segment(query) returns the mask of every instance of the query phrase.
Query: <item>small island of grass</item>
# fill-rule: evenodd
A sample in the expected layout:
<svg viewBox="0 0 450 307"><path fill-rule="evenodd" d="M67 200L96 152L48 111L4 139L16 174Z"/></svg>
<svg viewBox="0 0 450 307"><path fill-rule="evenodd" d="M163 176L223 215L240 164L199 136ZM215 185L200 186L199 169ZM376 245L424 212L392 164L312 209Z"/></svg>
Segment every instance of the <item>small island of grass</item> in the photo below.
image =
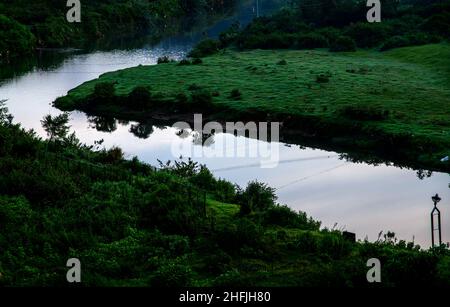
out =
<svg viewBox="0 0 450 307"><path fill-rule="evenodd" d="M105 74L95 80L83 84L55 102L56 106L63 110L81 110L94 115L105 115L135 120L145 120L161 114L177 119L182 114L203 113L217 120L234 120L279 121L283 123L283 131L304 140L321 141L324 147L354 153L369 152L376 157L415 167L448 171L450 165L439 160L450 153L450 45L444 43L396 49L382 53L374 51L359 51L352 53L335 53L319 50L256 50L241 52L226 49L217 54L199 60L178 62L162 61L162 65L137 67Z"/></svg>

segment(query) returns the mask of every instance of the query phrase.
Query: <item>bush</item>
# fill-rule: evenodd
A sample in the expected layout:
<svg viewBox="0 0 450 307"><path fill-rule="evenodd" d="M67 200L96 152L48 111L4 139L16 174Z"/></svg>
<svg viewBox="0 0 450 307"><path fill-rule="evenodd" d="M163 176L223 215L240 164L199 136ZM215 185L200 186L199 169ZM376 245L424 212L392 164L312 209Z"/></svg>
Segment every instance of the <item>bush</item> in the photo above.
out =
<svg viewBox="0 0 450 307"><path fill-rule="evenodd" d="M179 287L185 287L190 285L192 281L193 277L193 273L191 267L188 265L179 263L176 261L167 261L167 263L163 265L157 270L155 274L151 280L151 285L154 287L170 288Z"/></svg>
<svg viewBox="0 0 450 307"><path fill-rule="evenodd" d="M276 197L274 189L263 183L256 181L252 181L254 182L250 182L245 190L238 189L236 199L237 197L237 202L241 207L241 214L246 214L253 211L258 211L262 212L275 205Z"/></svg>
<svg viewBox="0 0 450 307"><path fill-rule="evenodd" d="M422 29L428 32L439 35L447 39L450 39L450 12L446 11L448 12L444 12L432 16L421 25L421 29Z"/></svg>
<svg viewBox="0 0 450 307"><path fill-rule="evenodd" d="M432 43L436 43L440 41L439 36L431 35L421 32L411 34L402 36L395 36L387 40L381 47L381 51L386 51L391 49L404 47L411 46L415 46L427 44Z"/></svg>
<svg viewBox="0 0 450 307"><path fill-rule="evenodd" d="M202 88L202 86L198 85L194 83L194 84L189 85L188 90L190 91L194 91L201 90Z"/></svg>
<svg viewBox="0 0 450 307"><path fill-rule="evenodd" d="M223 32L219 34L219 39L223 47L226 47L230 45L236 41L239 35L240 28L240 24L238 23L234 23L230 28Z"/></svg>
<svg viewBox="0 0 450 307"><path fill-rule="evenodd" d="M157 60L157 64L163 64L170 63L171 61L169 57L167 56L162 56L164 57L159 57Z"/></svg>
<svg viewBox="0 0 450 307"><path fill-rule="evenodd" d="M211 94L211 93L206 90L196 90L198 91L194 91L191 95L191 100L194 105L200 107L211 107L213 104L213 98Z"/></svg>
<svg viewBox="0 0 450 307"><path fill-rule="evenodd" d="M307 217L306 213L300 212L297 213L287 206L282 206L279 205L271 207L265 211L262 217L265 224L270 225L277 225L283 227L296 228L306 230L319 230L320 226L320 223L315 221L311 218Z"/></svg>
<svg viewBox="0 0 450 307"><path fill-rule="evenodd" d="M216 53L220 50L220 42L215 40L210 39L206 39L198 44L198 45L194 47L194 49L190 52L188 56L194 58L200 58L215 54Z"/></svg>
<svg viewBox="0 0 450 307"><path fill-rule="evenodd" d="M329 83L331 75L327 73L328 74L320 74L316 76L316 82L319 83Z"/></svg>
<svg viewBox="0 0 450 307"><path fill-rule="evenodd" d="M385 110L381 110L371 106L359 105L352 105L343 107L340 111L341 115L349 119L354 120L368 121L372 120L376 121L385 120L389 117L389 111Z"/></svg>
<svg viewBox="0 0 450 307"><path fill-rule="evenodd" d="M175 102L179 104L186 104L190 101L189 100L188 96L184 93L178 93L175 97Z"/></svg>
<svg viewBox="0 0 450 307"><path fill-rule="evenodd" d="M350 26L346 29L345 34L350 37L355 41L357 46L361 48L371 48L379 45L389 37L390 33L392 33L392 29L388 26L383 23L376 23L374 24L365 22L361 23L354 24Z"/></svg>
<svg viewBox="0 0 450 307"><path fill-rule="evenodd" d="M94 99L105 100L109 100L114 98L115 96L115 83L111 82L102 82L96 84L94 90L93 97Z"/></svg>
<svg viewBox="0 0 450 307"><path fill-rule="evenodd" d="M132 105L134 107L141 110L151 107L152 96L148 87L143 86L139 86L133 89L133 90L128 96L129 101Z"/></svg>
<svg viewBox="0 0 450 307"><path fill-rule="evenodd" d="M114 164L120 162L124 159L124 154L123 150L119 147L114 146L106 152L106 157L105 162Z"/></svg>
<svg viewBox="0 0 450 307"><path fill-rule="evenodd" d="M35 45L35 38L33 34L24 26L12 19L0 14L0 62L4 60L22 55L28 54L32 52Z"/></svg>
<svg viewBox="0 0 450 307"><path fill-rule="evenodd" d="M350 37L346 36L340 36L340 37L336 39L336 40L330 47L330 51L335 52L351 52L356 51L356 44L354 40Z"/></svg>
<svg viewBox="0 0 450 307"><path fill-rule="evenodd" d="M239 89L233 89L230 94L230 98L234 99L235 100L240 100L242 98L242 94Z"/></svg>
<svg viewBox="0 0 450 307"><path fill-rule="evenodd" d="M193 65L198 65L203 64L203 60L200 58L194 58L192 62Z"/></svg>
<svg viewBox="0 0 450 307"><path fill-rule="evenodd" d="M307 34L303 34L298 37L296 41L295 46L297 49L308 49L321 48L325 48L329 47L329 45L328 41L325 37L320 34L316 33L309 33Z"/></svg>
<svg viewBox="0 0 450 307"><path fill-rule="evenodd" d="M178 66L186 66L191 65L191 62L189 60L185 59L181 60L178 64Z"/></svg>

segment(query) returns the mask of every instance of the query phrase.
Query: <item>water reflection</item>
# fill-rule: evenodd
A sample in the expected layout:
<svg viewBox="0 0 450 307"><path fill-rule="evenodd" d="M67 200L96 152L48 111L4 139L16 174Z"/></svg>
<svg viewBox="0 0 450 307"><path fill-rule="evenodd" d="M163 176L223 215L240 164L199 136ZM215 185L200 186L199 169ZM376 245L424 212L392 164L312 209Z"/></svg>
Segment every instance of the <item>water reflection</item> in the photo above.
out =
<svg viewBox="0 0 450 307"><path fill-rule="evenodd" d="M395 232L399 238L416 242L424 246L429 246L431 237L429 215L432 208L430 196L438 193L442 198L443 242L450 241L450 194L448 174L419 171L396 167L381 160L336 154L336 150L319 150L320 142L289 142L288 136L284 136L283 142L279 144L280 164L274 169L263 169L259 167L259 159L248 157L228 158L224 157L210 158L222 144L233 143L240 144L245 151L265 143L261 141L222 133L213 134L213 143L203 146L205 136L195 136L193 131L173 128L171 123L149 122L138 123L108 118L88 118L84 113L72 112L70 126L82 143L108 148L118 146L124 149L129 159L135 156L148 163L158 165L157 159L164 161L178 159L173 153L173 147L184 146L199 150L202 155L193 160L209 167L216 175L243 186L255 179L265 182L278 190L279 201L295 209L304 211L323 222L324 226L331 227L336 223L341 227L356 233L360 240L367 236L371 240L376 240L381 230ZM0 83L0 98L8 99L7 105L15 120L28 129L33 129L44 138L45 133L39 122L47 114L57 115L61 112L53 108L50 103L71 89L106 72L134 66L155 64L158 57L165 55L178 59L183 58L195 41L204 36L203 32L181 35L164 40L155 46L148 45L141 49L105 51L97 51L88 54L77 51L66 53L43 52L43 58L26 63L19 63L14 67L0 69L0 78L11 78ZM210 36L215 35L237 20L243 25L254 17L253 2L245 1L247 5L240 8L239 16L223 20L206 32Z"/></svg>
<svg viewBox="0 0 450 307"><path fill-rule="evenodd" d="M117 121L115 118L111 118L98 116L91 116L89 117L88 118L88 123L90 124L89 128L95 128L97 131L111 133L117 130Z"/></svg>
<svg viewBox="0 0 450 307"><path fill-rule="evenodd" d="M154 128L152 123L137 123L139 124L135 124L131 125L130 130L130 132L138 138L143 139L148 139L153 132L154 132Z"/></svg>

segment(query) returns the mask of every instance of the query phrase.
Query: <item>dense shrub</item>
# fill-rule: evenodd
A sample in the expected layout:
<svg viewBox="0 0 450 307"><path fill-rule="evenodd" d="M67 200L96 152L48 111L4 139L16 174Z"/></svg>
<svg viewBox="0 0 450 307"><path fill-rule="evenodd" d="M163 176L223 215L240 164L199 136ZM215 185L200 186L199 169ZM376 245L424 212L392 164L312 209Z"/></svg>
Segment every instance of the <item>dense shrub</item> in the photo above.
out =
<svg viewBox="0 0 450 307"><path fill-rule="evenodd" d="M450 11L446 11L448 12L443 12L432 16L425 21L421 26L421 30L422 29L431 33L439 35L447 39L447 40L450 39Z"/></svg>
<svg viewBox="0 0 450 307"><path fill-rule="evenodd" d="M142 86L138 86L133 89L128 96L128 103L134 108L141 110L147 109L152 107L152 96L150 91L148 87Z"/></svg>
<svg viewBox="0 0 450 307"><path fill-rule="evenodd" d="M340 114L345 117L349 119L355 120L368 121L372 120L376 121L385 120L389 117L389 111L385 110L381 110L375 107L362 105L351 105L343 107L340 111Z"/></svg>
<svg viewBox="0 0 450 307"><path fill-rule="evenodd" d="M239 89L233 89L230 93L230 98L236 100L240 100L242 98L242 94Z"/></svg>
<svg viewBox="0 0 450 307"><path fill-rule="evenodd" d="M166 64L171 62L170 58L167 56L162 56L164 57L159 57L157 60L157 64Z"/></svg>
<svg viewBox="0 0 450 307"><path fill-rule="evenodd" d="M265 184L257 181L253 181L248 184L245 190L238 189L236 198L239 205L241 205L241 213L245 214L249 213L253 211L264 211L271 207L275 205L275 202L277 198L275 194L275 189L271 188Z"/></svg>
<svg viewBox="0 0 450 307"><path fill-rule="evenodd" d="M195 58L192 60L192 64L194 65L198 65L203 64L203 60L200 58Z"/></svg>
<svg viewBox="0 0 450 307"><path fill-rule="evenodd" d="M194 106L199 107L211 107L213 104L213 99L212 95L209 91L205 90L196 90L198 91L193 91L191 94L191 101Z"/></svg>
<svg viewBox="0 0 450 307"><path fill-rule="evenodd" d="M306 34L299 35L297 39L296 38L295 47L298 49L306 49L323 48L327 48L329 45L327 38L326 39L323 35L316 33L310 33Z"/></svg>
<svg viewBox="0 0 450 307"><path fill-rule="evenodd" d="M20 24L14 20L0 14L0 62L1 62L10 58L28 54L32 52L35 45L35 38L33 34L24 26Z"/></svg>
<svg viewBox="0 0 450 307"><path fill-rule="evenodd" d="M346 36L340 36L340 37L336 39L336 41L332 43L330 47L330 51L335 52L349 52L356 51L356 44L354 40L350 37Z"/></svg>
<svg viewBox="0 0 450 307"><path fill-rule="evenodd" d="M392 32L389 26L384 23L377 23L373 24L365 22L351 25L345 30L345 35L352 38L356 43L357 46L361 48L370 48L375 47L379 45L389 37Z"/></svg>
<svg viewBox="0 0 450 307"><path fill-rule="evenodd" d="M319 83L329 83L331 76L331 74L327 73L323 73L316 76L316 82Z"/></svg>
<svg viewBox="0 0 450 307"><path fill-rule="evenodd" d="M277 205L271 207L264 211L262 216L264 224L272 225L276 225L284 227L295 228L307 230L319 230L320 224L312 219L307 217L306 213L293 211L290 207Z"/></svg>
<svg viewBox="0 0 450 307"><path fill-rule="evenodd" d="M191 62L187 59L182 59L178 64L178 66L187 66L191 65Z"/></svg>
<svg viewBox="0 0 450 307"><path fill-rule="evenodd" d="M190 52L188 56L194 58L200 58L212 55L216 53L220 50L220 42L215 40L210 39L206 39L195 46L193 50Z"/></svg>
<svg viewBox="0 0 450 307"><path fill-rule="evenodd" d="M396 48L411 46L415 46L422 45L430 43L436 43L440 41L439 36L427 34L422 32L415 33L401 36L395 36L388 39L381 47L381 51L385 51Z"/></svg>
<svg viewBox="0 0 450 307"><path fill-rule="evenodd" d="M115 97L115 83L113 82L102 82L96 84L94 90L93 94L93 98L96 99L103 101L113 100Z"/></svg>

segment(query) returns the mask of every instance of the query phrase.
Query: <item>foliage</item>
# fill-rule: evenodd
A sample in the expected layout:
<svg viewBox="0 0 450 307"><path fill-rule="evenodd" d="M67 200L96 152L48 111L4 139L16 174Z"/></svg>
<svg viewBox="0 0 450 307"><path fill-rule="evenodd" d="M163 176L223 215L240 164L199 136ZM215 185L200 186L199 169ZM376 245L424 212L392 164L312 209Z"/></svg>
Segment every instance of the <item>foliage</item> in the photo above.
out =
<svg viewBox="0 0 450 307"><path fill-rule="evenodd" d="M61 141L65 139L67 135L70 128L68 124L69 120L69 113L63 113L57 116L46 115L41 122L42 125L48 136L51 141Z"/></svg>
<svg viewBox="0 0 450 307"><path fill-rule="evenodd" d="M197 44L194 48L189 54L189 57L196 58L200 58L212 55L216 53L220 50L220 42L215 40L210 39L206 39Z"/></svg>
<svg viewBox="0 0 450 307"><path fill-rule="evenodd" d="M8 60L13 57L30 54L35 46L35 38L28 28L22 25L13 19L1 14L0 15L0 63Z"/></svg>
<svg viewBox="0 0 450 307"><path fill-rule="evenodd" d="M146 286L163 287L206 286L342 286L366 287L366 260L377 256L382 262L383 286L425 285L430 286L448 285L450 255L447 248L425 251L397 239L391 232L375 243L353 243L345 240L338 231L319 230L320 223L314 221L303 213L297 213L286 207L275 204L273 189L254 181L244 190L237 189L230 183L214 178L208 169L190 160L164 163L158 171L136 160L125 161L121 149L94 151L84 146L63 143L59 146L50 146L32 133L15 124L0 124L0 224L0 285L5 286L67 286L65 264L68 258L78 257L83 265L83 285L88 286ZM230 202L251 200L254 213L243 217L238 216L239 206L215 201L220 193ZM207 192L207 201L203 202L204 192Z"/></svg>
<svg viewBox="0 0 450 307"><path fill-rule="evenodd" d="M349 52L356 51L356 45L355 41L351 38L347 36L341 36L337 38L335 42L331 44L330 49L330 51L335 52Z"/></svg>
<svg viewBox="0 0 450 307"><path fill-rule="evenodd" d="M100 111L107 105L109 114L126 115L137 121L146 120L149 113L139 113L127 108L128 103L122 103L115 106L105 103L99 104L98 108L85 108L86 99L92 95L96 84L104 82L118 82L116 94L122 102L137 85L151 86L154 93L164 93L164 99L175 104L163 103L157 105L168 112L180 110L183 104L186 112L197 111L196 106L190 103L190 92L201 90L211 93L220 93L213 96L213 104L208 108L204 105L198 106L204 112L213 113L222 119L267 121L269 116L283 122L286 127L303 130L309 135L319 135L325 139L339 137L340 143L348 152L359 151L360 145L355 147L354 138L357 134L376 156L405 165L446 170L446 165L438 162L442 157L448 155L449 139L443 131L449 131L449 89L448 85L450 50L448 43L395 49L381 53L374 50L360 50L355 53L331 53L320 50L311 51L291 50L255 50L244 52L227 51L226 55L215 55L203 60L208 65L191 65L182 69L174 64L132 68L106 74L95 80L86 83L69 92L61 106L66 110L86 110L90 112ZM361 121L356 125L349 120L343 120L341 110L347 106L357 106L361 104L389 112L389 116L381 121ZM231 99L229 94L234 89L239 89L243 94L239 100ZM317 76L328 75L329 83L317 83ZM399 136L405 140L401 149L392 141ZM283 58L289 65L276 65ZM427 108L422 108L423 101L427 101ZM245 81L251 79L251 87ZM60 99L54 103L60 107ZM406 134L414 137L404 138ZM184 83L180 88L180 80Z"/></svg>

